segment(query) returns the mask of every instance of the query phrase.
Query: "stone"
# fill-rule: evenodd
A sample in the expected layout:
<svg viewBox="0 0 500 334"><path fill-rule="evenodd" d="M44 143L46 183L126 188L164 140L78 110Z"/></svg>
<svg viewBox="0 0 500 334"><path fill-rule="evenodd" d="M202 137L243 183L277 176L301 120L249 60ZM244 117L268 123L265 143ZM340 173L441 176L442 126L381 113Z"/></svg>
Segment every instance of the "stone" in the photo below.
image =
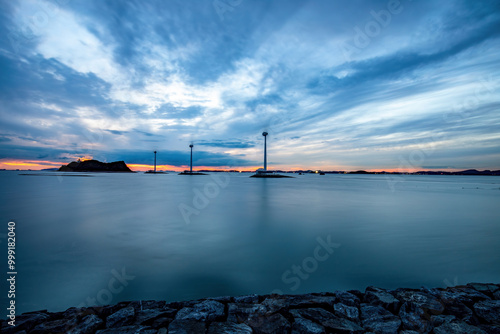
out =
<svg viewBox="0 0 500 334"><path fill-rule="evenodd" d="M383 289L372 287L368 287L365 292L364 301L373 305L379 305L390 311L395 314L396 314L400 305L400 301L392 295Z"/></svg>
<svg viewBox="0 0 500 334"><path fill-rule="evenodd" d="M340 303L336 303L335 305L334 303L334 314L352 321L358 322L359 320L359 311L357 307L352 306L348 306L344 304Z"/></svg>
<svg viewBox="0 0 500 334"><path fill-rule="evenodd" d="M443 324L448 323L454 321L458 320L457 319L454 315L434 315L436 316L431 316L431 322L432 326L437 327Z"/></svg>
<svg viewBox="0 0 500 334"><path fill-rule="evenodd" d="M259 296L255 294L251 294L253 295L248 295L244 296L234 297L234 302L237 303L242 303L255 304L259 302Z"/></svg>
<svg viewBox="0 0 500 334"><path fill-rule="evenodd" d="M135 324L152 326L151 325L154 321L159 318L170 318L170 322L173 320L177 311L170 309L147 309L145 310L136 312L136 317L134 322Z"/></svg>
<svg viewBox="0 0 500 334"><path fill-rule="evenodd" d="M444 306L441 302L437 297L430 293L419 291L409 290L401 291L396 293L398 298L401 302L409 302L422 309L430 314L441 314L444 310Z"/></svg>
<svg viewBox="0 0 500 334"><path fill-rule="evenodd" d="M96 330L104 326L104 321L94 314L90 314L90 315L85 316L80 323L71 329L66 332L69 334L91 334L95 333Z"/></svg>
<svg viewBox="0 0 500 334"><path fill-rule="evenodd" d="M267 316L258 315L249 317L246 324L250 326L255 334L284 334L290 332L291 326L287 319L282 315L278 313Z"/></svg>
<svg viewBox="0 0 500 334"><path fill-rule="evenodd" d="M106 327L109 328L119 327L126 326L132 324L135 314L134 308L132 307L128 307L121 309L110 315L106 318Z"/></svg>
<svg viewBox="0 0 500 334"><path fill-rule="evenodd" d="M486 334L488 333L481 329L474 326L469 325L464 322L448 322L450 323L445 323L438 327L434 328L433 332L436 334L447 334L451 333L456 334Z"/></svg>
<svg viewBox="0 0 500 334"><path fill-rule="evenodd" d="M500 290L497 291L493 293L493 298L496 300L500 300Z"/></svg>
<svg viewBox="0 0 500 334"><path fill-rule="evenodd" d="M282 311L286 312L289 308L289 306L290 302L289 302L288 298L280 296L276 296L274 297L269 297L264 300L261 304L261 305L265 307L266 311L268 314L277 312Z"/></svg>
<svg viewBox="0 0 500 334"><path fill-rule="evenodd" d="M168 334L205 334L206 330L206 326L205 322L189 319L174 319L169 325L168 330Z"/></svg>
<svg viewBox="0 0 500 334"><path fill-rule="evenodd" d="M351 321L344 318L338 317L332 313L320 308L309 308L305 309L301 309L291 310L291 314L296 318L301 317L318 323L323 326L327 330L342 333L362 333L365 331L359 325Z"/></svg>
<svg viewBox="0 0 500 334"><path fill-rule="evenodd" d="M494 284L476 283L468 283L467 286L474 289L491 297L492 294L498 290L499 290L499 287L498 286Z"/></svg>
<svg viewBox="0 0 500 334"><path fill-rule="evenodd" d="M247 325L243 323L238 324L229 322L213 322L210 326L208 332L208 334L251 334L253 333L252 328Z"/></svg>
<svg viewBox="0 0 500 334"><path fill-rule="evenodd" d="M321 296L310 294L304 294L306 295L289 296L289 308L317 308L319 307L324 308L332 308L335 301L335 296Z"/></svg>
<svg viewBox="0 0 500 334"><path fill-rule="evenodd" d="M325 334L326 332L324 327L310 320L304 318L298 317L297 317L292 325L292 334Z"/></svg>
<svg viewBox="0 0 500 334"><path fill-rule="evenodd" d="M55 320L42 323L35 326L30 332L36 334L64 334L70 329L76 326L78 322L77 318L71 318L67 319L63 318L61 319Z"/></svg>
<svg viewBox="0 0 500 334"><path fill-rule="evenodd" d="M480 301L491 299L490 297L474 289L467 287L453 287L455 288L450 288L446 291L456 296L454 297L456 298L470 308L474 304Z"/></svg>
<svg viewBox="0 0 500 334"><path fill-rule="evenodd" d="M140 300L142 301L135 301L128 304L127 306L132 307L133 307L136 312L145 310L156 309L160 309L164 307L166 303L165 301L161 301L149 300L144 301Z"/></svg>
<svg viewBox="0 0 500 334"><path fill-rule="evenodd" d="M442 302L445 308L444 312L447 314L451 314L462 320L470 320L473 315L473 311L462 302L453 294L446 291L442 291L440 295L441 302Z"/></svg>
<svg viewBox="0 0 500 334"><path fill-rule="evenodd" d="M16 333L23 330L29 331L30 330L37 325L50 320L52 316L43 311L38 312L26 313L16 316L15 326L13 327L5 323L5 324L2 328L2 333L6 333L8 334L12 333Z"/></svg>
<svg viewBox="0 0 500 334"><path fill-rule="evenodd" d="M417 331L423 333L427 332L431 325L430 321L431 317L424 309L420 307L416 304L411 302L405 302L401 307L399 312L399 316L401 320L404 329Z"/></svg>
<svg viewBox="0 0 500 334"><path fill-rule="evenodd" d="M143 326L137 325L133 325L135 326L125 326L113 328L109 328L101 330L99 330L94 334L156 334L157 330L153 329Z"/></svg>
<svg viewBox="0 0 500 334"><path fill-rule="evenodd" d="M359 307L360 303L360 301L359 297L354 294L350 292L342 291L336 291L334 294L336 301L346 305L355 307ZM358 290L357 292L361 294Z"/></svg>
<svg viewBox="0 0 500 334"><path fill-rule="evenodd" d="M490 324L500 325L500 300L484 300L473 305L474 310L479 317L486 322Z"/></svg>
<svg viewBox="0 0 500 334"><path fill-rule="evenodd" d="M363 327L367 330L372 331L376 333L397 333L397 332L401 325L401 320L396 316L379 305L361 304L360 307L360 315Z"/></svg>
<svg viewBox="0 0 500 334"><path fill-rule="evenodd" d="M232 322L239 323L248 321L249 317L259 315L265 315L267 311L265 306L258 304L242 304L228 303L228 316L227 321Z"/></svg>
<svg viewBox="0 0 500 334"><path fill-rule="evenodd" d="M186 307L179 310L177 314L175 319L184 320L190 319L193 320L214 321L218 321L222 320L225 316L224 308L224 304L213 300L206 300L197 304L192 307Z"/></svg>

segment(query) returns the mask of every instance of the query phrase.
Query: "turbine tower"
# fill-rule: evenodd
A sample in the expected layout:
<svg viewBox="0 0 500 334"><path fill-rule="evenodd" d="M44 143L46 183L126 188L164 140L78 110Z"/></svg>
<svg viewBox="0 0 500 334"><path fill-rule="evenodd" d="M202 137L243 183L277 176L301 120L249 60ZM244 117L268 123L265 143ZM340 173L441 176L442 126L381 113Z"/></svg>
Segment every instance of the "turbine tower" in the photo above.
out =
<svg viewBox="0 0 500 334"><path fill-rule="evenodd" d="M267 143L266 138L268 134L267 132L263 132L262 134L264 137L264 170L267 171Z"/></svg>
<svg viewBox="0 0 500 334"><path fill-rule="evenodd" d="M154 173L156 173L156 155L157 151L154 151Z"/></svg>
<svg viewBox="0 0 500 334"><path fill-rule="evenodd" d="M190 166L190 173L192 173L192 158L193 146L195 145L191 144L189 146L191 150Z"/></svg>

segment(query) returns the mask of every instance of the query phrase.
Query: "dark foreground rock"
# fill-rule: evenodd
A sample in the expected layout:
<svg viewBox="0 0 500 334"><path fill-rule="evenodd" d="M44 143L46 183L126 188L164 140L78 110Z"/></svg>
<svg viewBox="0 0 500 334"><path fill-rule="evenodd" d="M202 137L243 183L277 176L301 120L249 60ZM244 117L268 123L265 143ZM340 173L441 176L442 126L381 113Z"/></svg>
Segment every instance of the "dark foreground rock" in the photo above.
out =
<svg viewBox="0 0 500 334"><path fill-rule="evenodd" d="M5 320L1 322L0 333L49 334L65 333L78 334L159 334L202 333L206 334L227 333L255 334L287 333L294 334L305 333L315 334L338 333L399 333L403 334L426 333L468 333L487 334L500 333L500 284L472 284L443 289L402 289L390 290L368 287L364 293L357 291L340 291L329 293L314 293L302 295L254 295L235 297L221 297L182 302L146 301L122 302L116 305L84 308L71 308L63 312L52 313L45 311L31 312L17 316L14 327Z"/></svg>

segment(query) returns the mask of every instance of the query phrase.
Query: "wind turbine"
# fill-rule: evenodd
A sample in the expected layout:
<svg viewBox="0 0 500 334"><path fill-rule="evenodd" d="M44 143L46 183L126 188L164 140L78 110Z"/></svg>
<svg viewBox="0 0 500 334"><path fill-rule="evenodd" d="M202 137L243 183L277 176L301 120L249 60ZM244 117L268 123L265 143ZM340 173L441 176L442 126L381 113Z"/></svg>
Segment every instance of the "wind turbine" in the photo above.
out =
<svg viewBox="0 0 500 334"><path fill-rule="evenodd" d="M191 150L190 165L190 173L192 173L192 162L193 146L195 145L191 144L189 146Z"/></svg>
<svg viewBox="0 0 500 334"><path fill-rule="evenodd" d="M267 132L263 132L262 134L264 137L264 170L267 171L267 141L266 139L268 134Z"/></svg>
<svg viewBox="0 0 500 334"><path fill-rule="evenodd" d="M156 173L156 157L157 151L154 151L154 173Z"/></svg>

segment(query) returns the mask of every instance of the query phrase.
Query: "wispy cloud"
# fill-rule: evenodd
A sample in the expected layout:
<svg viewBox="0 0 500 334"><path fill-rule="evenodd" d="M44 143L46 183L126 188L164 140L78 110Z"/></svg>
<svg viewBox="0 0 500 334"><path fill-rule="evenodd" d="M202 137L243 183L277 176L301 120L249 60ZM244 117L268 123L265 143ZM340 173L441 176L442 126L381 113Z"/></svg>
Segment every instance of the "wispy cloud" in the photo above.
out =
<svg viewBox="0 0 500 334"><path fill-rule="evenodd" d="M314 165L326 168L395 168L417 148L432 145L434 154L426 156L422 166L460 166L499 168L498 139L500 75L499 53L500 11L497 1L442 1L439 6L429 2L401 1L399 10L383 23L376 16L388 10L388 1L331 2L327 1L244 2L221 19L210 2L196 3L150 1L104 2L58 2L21 0L1 3L0 21L0 133L1 157L7 159L51 159L62 162L83 154L107 160L117 159L138 164L147 163L152 149L167 152L165 164L181 166L190 142L201 148L197 155L198 163L208 166L254 166L261 160L262 131L269 131L269 162L277 167ZM354 45L360 30L369 41L346 58L344 45ZM378 25L376 33L365 31Z"/></svg>

